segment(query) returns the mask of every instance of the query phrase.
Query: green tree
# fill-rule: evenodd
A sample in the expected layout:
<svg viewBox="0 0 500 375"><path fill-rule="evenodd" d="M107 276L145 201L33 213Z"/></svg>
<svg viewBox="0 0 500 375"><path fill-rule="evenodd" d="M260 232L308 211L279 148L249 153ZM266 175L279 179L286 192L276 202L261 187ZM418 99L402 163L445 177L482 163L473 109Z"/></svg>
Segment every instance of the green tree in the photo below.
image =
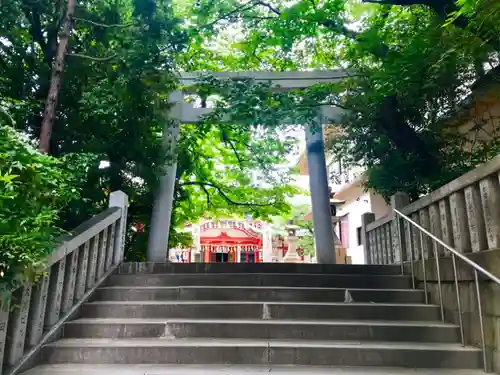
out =
<svg viewBox="0 0 500 375"><path fill-rule="evenodd" d="M191 46L190 60L202 59L211 52L213 44L230 45L232 54L217 59L217 65L233 69L287 70L292 69L343 69L349 77L340 83L288 95L300 103L299 114L307 121L306 108L328 103L348 110L346 117L337 125L343 129L342 135L333 144L334 151L348 156L348 163L364 165L368 170L369 181L368 185L387 197L397 191L407 191L413 198L454 178L496 153L498 138L485 145L478 144L470 151L463 147L467 140L458 136L455 129L445 127L442 122L470 92L473 81L483 75L485 64L498 64L495 39L471 27L479 22L469 10L466 25L457 13L448 27L444 27L445 19L453 16L460 7L442 8L447 1L385 1L381 4L365 4L344 0L286 2L281 0L239 2L231 0L217 2L207 1L179 5L179 12L188 16L199 36ZM252 104L255 85L240 96L240 102ZM271 104L278 117L298 108ZM247 108L242 108L241 113L252 112Z"/></svg>
<svg viewBox="0 0 500 375"><path fill-rule="evenodd" d="M290 210L288 199L299 192L293 185L293 169L281 166L286 162L285 157L296 149L296 141L281 133L281 129L227 124L212 120L218 117L217 110L202 123L194 125L185 125L182 130L181 142L179 148L177 180L175 192L174 227L179 226L188 221L194 221L202 217L245 217L250 215L255 219L269 220L271 216L282 214ZM173 232L171 241L172 245L183 241Z"/></svg>
<svg viewBox="0 0 500 375"><path fill-rule="evenodd" d="M129 253L129 259L141 259L144 254L155 191L164 166L172 156L166 154L162 147L162 134L169 125L168 110L168 94L177 88L176 69L173 63L178 63L193 35L174 14L170 0L76 1L70 36L61 26L68 7L64 1L14 0L0 4L0 97L7 101L18 129L35 141L39 141L44 107L49 103L55 110L49 147L51 154L58 159L70 154L93 153L100 158L88 171L87 183L83 188L81 199L72 201L61 216L64 228L73 228L106 205L108 191L121 189L130 196L129 222L144 223L146 231L128 236L135 248ZM175 222L191 219L202 212L248 214L260 217L288 208L283 199L292 190L278 185L285 183L282 179L264 189L246 187L257 160L245 147L265 153L270 150L275 153L259 159L261 171L271 169L271 164L281 160L287 149L276 136L269 149L261 138L258 142L251 139L255 129L249 127L234 132L214 122L203 126L188 126L183 127L176 194ZM46 99L55 74L60 83L57 107ZM57 70L52 70L63 35L68 40L67 55L58 61ZM241 167L237 172L231 166L237 157L242 159ZM227 166L222 170L214 170L212 165ZM269 133L270 140L276 135Z"/></svg>
<svg viewBox="0 0 500 375"><path fill-rule="evenodd" d="M81 197L82 187L86 178L86 169L96 160L92 155L68 154L58 159L38 153L28 139L14 130L11 125L0 119L0 282L2 288L12 288L29 279L31 280L42 267L45 256L53 250L57 240L64 232L61 228L61 222L64 218L61 215L72 202L78 201Z"/></svg>

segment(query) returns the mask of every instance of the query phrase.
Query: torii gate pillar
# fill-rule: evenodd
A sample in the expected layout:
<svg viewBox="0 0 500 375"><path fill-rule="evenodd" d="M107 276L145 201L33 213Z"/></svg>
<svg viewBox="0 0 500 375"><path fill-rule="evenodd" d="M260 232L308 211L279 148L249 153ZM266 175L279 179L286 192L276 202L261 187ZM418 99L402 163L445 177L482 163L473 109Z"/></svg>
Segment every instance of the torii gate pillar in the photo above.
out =
<svg viewBox="0 0 500 375"><path fill-rule="evenodd" d="M173 200L177 169L177 148L180 132L180 119L182 118L183 106L183 94L180 92L174 92L168 98L173 105L170 115L173 120L165 125L164 134L164 147L168 154L169 163L166 166L164 176L160 177L159 185L154 204L150 225L150 230L148 243L147 262L165 263L168 258L168 245L169 235L173 205Z"/></svg>
<svg viewBox="0 0 500 375"><path fill-rule="evenodd" d="M316 252L316 256L318 263L327 263L336 264L336 257L332 224L332 220L330 208L330 196L328 186L328 178L326 164L323 133L322 126L307 125L306 128L306 147L309 176L310 193L311 197L314 231ZM322 124L322 117L319 115L319 124Z"/></svg>

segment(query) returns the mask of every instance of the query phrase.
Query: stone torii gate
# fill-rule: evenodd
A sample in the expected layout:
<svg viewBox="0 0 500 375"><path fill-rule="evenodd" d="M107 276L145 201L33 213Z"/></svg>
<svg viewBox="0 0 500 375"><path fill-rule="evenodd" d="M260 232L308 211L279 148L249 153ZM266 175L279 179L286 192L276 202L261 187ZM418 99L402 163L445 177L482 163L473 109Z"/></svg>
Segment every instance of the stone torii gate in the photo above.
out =
<svg viewBox="0 0 500 375"><path fill-rule="evenodd" d="M332 227L328 181L324 148L323 132L313 131L310 126L306 126L306 140L310 190L311 197L317 259L319 263L335 263L334 238ZM148 262L164 262L168 251L168 242L173 202L173 197L177 166L177 160L172 160L166 169L166 173L160 180L160 186L154 203L148 247ZM257 82L271 82L273 90L282 91L303 89L317 84L335 82L347 77L345 70L328 70L330 71L290 72L231 72L209 73L214 77L222 80L240 78L249 78ZM175 121L166 127L164 137L164 145L167 150L174 151L179 138L181 123L199 123L202 116L210 112L212 108L196 108L193 103L185 103L184 95L196 93L189 87L194 85L201 76L208 72L196 72L194 73L181 73L179 78L183 90L171 94L169 99L173 105L169 117ZM343 112L340 108L329 106L318 107L318 124L324 124L329 121L341 119Z"/></svg>

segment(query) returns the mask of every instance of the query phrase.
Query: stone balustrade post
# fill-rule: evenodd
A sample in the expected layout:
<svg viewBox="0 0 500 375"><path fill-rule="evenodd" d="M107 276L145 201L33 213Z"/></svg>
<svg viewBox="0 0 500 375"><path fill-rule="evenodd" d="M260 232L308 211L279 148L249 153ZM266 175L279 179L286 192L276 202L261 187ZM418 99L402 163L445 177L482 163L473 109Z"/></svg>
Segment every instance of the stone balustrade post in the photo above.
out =
<svg viewBox="0 0 500 375"><path fill-rule="evenodd" d="M28 334L28 346L31 347L35 346L40 340L43 334L45 317L47 304L50 275L50 268L40 279L33 290L32 302Z"/></svg>
<svg viewBox="0 0 500 375"><path fill-rule="evenodd" d="M362 233L361 240L363 248L364 254L364 258L365 264L374 264L374 257L372 253L375 249L370 246L369 236L369 232L368 234L367 229L368 224L369 224L375 220L375 215L372 213L365 213L361 216L362 230L361 228Z"/></svg>
<svg viewBox="0 0 500 375"><path fill-rule="evenodd" d="M10 319L9 325L11 329L10 345L7 349L6 353L7 357L7 364L11 366L15 365L23 355L25 347L25 339L28 326L28 317L29 313L32 289L32 284L26 284L21 289L16 292L18 299L19 307L14 309L11 314L9 319Z"/></svg>
<svg viewBox="0 0 500 375"><path fill-rule="evenodd" d="M7 341L7 331L8 327L11 298L2 298L0 301L0 364L4 364L5 350L7 347L6 343ZM0 374L3 372L0 366Z"/></svg>
<svg viewBox="0 0 500 375"><path fill-rule="evenodd" d="M45 315L45 325L46 329L50 329L59 321L61 310L62 297L64 285L64 281L66 266L66 257L64 257L51 267L49 285L49 291L47 303L47 309Z"/></svg>
<svg viewBox="0 0 500 375"><path fill-rule="evenodd" d="M115 229L114 247L114 251L113 262L115 265L120 263L124 257L124 253L126 238L127 223L128 205L128 195L121 191L115 191L110 194L109 207L121 207L121 216L118 225Z"/></svg>
<svg viewBox="0 0 500 375"><path fill-rule="evenodd" d="M403 221L394 212L394 218L391 224L392 249L393 255L392 259L394 263L399 263L404 262L404 254L406 254L406 249L404 225ZM392 209L400 210L406 206L410 204L410 198L406 193L398 192L391 197L391 205ZM399 219L399 225L397 224Z"/></svg>

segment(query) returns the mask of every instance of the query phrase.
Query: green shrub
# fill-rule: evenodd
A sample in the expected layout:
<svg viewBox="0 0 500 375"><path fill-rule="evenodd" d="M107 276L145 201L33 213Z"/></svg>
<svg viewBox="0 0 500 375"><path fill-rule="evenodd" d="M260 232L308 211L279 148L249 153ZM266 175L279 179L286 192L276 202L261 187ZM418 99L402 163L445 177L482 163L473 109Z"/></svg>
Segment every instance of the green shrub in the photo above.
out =
<svg viewBox="0 0 500 375"><path fill-rule="evenodd" d="M28 279L32 279L42 267L44 258L54 249L59 237L65 232L58 227L65 209L73 202L80 199L80 187L85 175L86 165L91 158L87 155L68 155L59 159L39 153L27 139L10 127L0 124L0 277L2 288L12 288Z"/></svg>

